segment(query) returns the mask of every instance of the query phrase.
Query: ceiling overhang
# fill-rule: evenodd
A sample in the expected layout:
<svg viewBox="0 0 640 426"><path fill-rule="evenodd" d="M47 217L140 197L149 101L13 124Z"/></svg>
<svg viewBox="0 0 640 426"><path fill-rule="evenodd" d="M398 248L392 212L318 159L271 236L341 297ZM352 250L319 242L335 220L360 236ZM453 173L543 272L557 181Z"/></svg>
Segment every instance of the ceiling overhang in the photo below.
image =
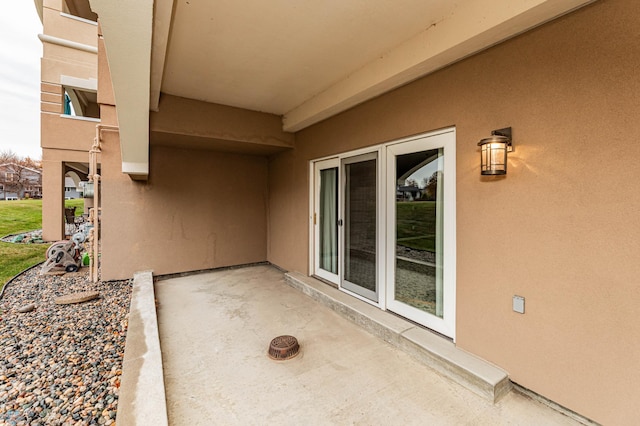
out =
<svg viewBox="0 0 640 426"><path fill-rule="evenodd" d="M284 131L295 132L357 105L594 1L590 0L474 0L402 0L398 2L383 0L358 0L297 3L293 8L290 1L200 2L178 0L174 3L171 27L162 17L162 30L154 35L154 47L165 54L164 60L157 58L152 65L151 76L162 75L161 87L152 87L152 94L161 92L182 97L281 115Z"/></svg>
<svg viewBox="0 0 640 426"><path fill-rule="evenodd" d="M148 174L149 112L159 110L161 93L183 98L281 116L282 129L287 132L298 131L585 5L596 0L419 0L366 0L314 2L291 2L287 0L264 2L258 0L202 2L183 0L90 0L92 8L99 15L111 73L120 129L124 173L144 178Z"/></svg>
<svg viewBox="0 0 640 426"><path fill-rule="evenodd" d="M560 16L596 0L539 0L499 2L492 0L475 0L467 2L454 14L427 28L419 34L379 57L283 115L283 127L285 131L295 132L421 77Z"/></svg>

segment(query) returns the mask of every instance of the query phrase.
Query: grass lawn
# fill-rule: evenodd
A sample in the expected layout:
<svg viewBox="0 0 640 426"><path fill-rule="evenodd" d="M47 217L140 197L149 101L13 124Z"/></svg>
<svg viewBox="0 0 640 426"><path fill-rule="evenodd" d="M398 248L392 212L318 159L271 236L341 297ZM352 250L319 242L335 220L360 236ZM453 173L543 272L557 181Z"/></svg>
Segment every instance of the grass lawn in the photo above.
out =
<svg viewBox="0 0 640 426"><path fill-rule="evenodd" d="M42 200L24 200L8 201L0 200L0 237L12 234L40 229L42 225ZM11 278L25 269L45 260L44 255L49 244L16 244L0 242L0 289ZM65 206L70 207L77 206L76 212L77 216L82 214L83 199L65 200Z"/></svg>
<svg viewBox="0 0 640 426"><path fill-rule="evenodd" d="M433 201L415 201L411 202L396 202L397 228L397 241L399 245L415 249L435 252L436 216L436 203Z"/></svg>

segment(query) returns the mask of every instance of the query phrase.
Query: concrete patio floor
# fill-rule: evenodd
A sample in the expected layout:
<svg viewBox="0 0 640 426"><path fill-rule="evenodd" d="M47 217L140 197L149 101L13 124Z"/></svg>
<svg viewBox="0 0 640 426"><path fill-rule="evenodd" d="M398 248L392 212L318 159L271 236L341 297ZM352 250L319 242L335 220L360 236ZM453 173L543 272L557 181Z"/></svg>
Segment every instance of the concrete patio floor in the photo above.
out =
<svg viewBox="0 0 640 426"><path fill-rule="evenodd" d="M493 404L440 374L393 346L376 337L285 283L283 273L270 266L254 266L157 281L155 285L160 343L162 352L169 425L335 424L392 425L396 424L449 425L471 424L476 425L574 425L579 423L552 409L513 390ZM273 361L266 355L271 338L284 334L296 336L302 347L298 357L285 361Z"/></svg>

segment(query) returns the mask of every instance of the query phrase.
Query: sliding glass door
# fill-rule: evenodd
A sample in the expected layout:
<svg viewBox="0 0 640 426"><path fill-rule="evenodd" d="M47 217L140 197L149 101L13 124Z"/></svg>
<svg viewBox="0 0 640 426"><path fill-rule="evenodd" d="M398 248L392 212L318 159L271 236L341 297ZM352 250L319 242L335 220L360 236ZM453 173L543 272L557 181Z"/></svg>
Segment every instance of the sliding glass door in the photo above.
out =
<svg viewBox="0 0 640 426"><path fill-rule="evenodd" d="M454 186L455 160L452 147L456 140L449 134L441 134L387 146L387 231L386 240L387 270L386 285L388 309L446 335L453 335L455 301L455 190Z"/></svg>
<svg viewBox="0 0 640 426"><path fill-rule="evenodd" d="M378 215L378 175L377 152L366 154L343 159L341 164L343 172L343 197L344 201L343 220L344 272L342 279L341 287L374 302L378 302Z"/></svg>
<svg viewBox="0 0 640 426"><path fill-rule="evenodd" d="M313 196L314 274L337 285L340 289L383 309L389 310L450 337L454 337L455 318L455 129L441 131L397 141L354 153L346 153L333 159L313 162Z"/></svg>

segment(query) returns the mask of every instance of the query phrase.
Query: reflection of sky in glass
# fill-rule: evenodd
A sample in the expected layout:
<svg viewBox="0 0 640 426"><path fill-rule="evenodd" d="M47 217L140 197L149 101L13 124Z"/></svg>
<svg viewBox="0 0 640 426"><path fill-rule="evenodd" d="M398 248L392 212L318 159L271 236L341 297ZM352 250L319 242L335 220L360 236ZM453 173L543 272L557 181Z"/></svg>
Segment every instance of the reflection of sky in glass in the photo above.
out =
<svg viewBox="0 0 640 426"><path fill-rule="evenodd" d="M428 179L433 173L437 171L438 162L436 157L435 159L426 165L417 170L408 177L407 180L411 179L415 180L418 185L421 189L425 187L425 179Z"/></svg>

